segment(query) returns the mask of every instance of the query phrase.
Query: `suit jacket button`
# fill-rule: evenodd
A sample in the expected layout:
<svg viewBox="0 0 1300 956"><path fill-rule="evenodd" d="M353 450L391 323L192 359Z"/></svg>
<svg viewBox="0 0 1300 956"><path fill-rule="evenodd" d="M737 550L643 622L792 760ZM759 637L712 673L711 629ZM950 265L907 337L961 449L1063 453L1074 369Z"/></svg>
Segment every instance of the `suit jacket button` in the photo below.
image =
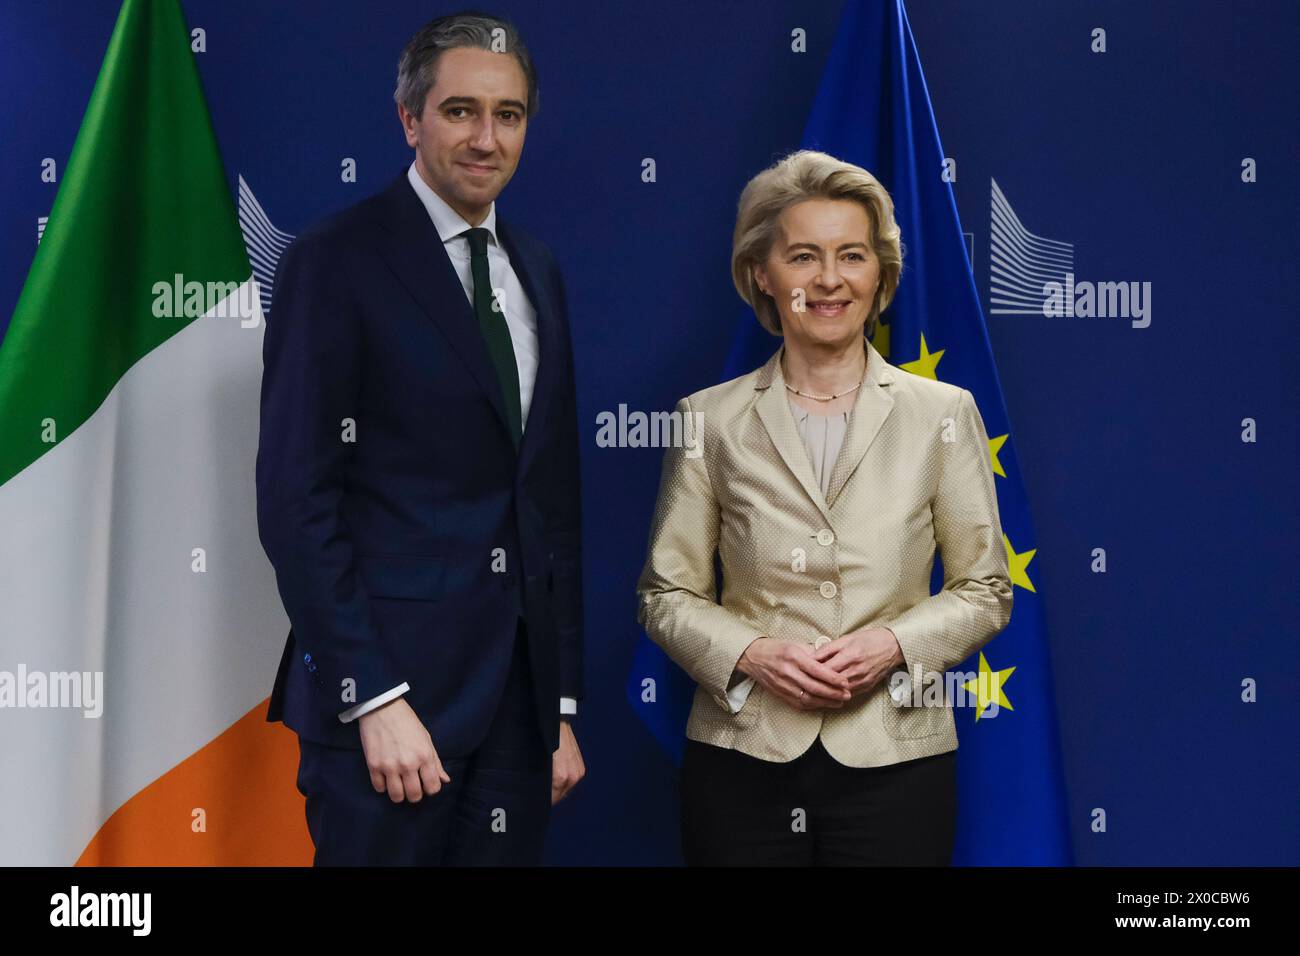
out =
<svg viewBox="0 0 1300 956"><path fill-rule="evenodd" d="M818 649L830 643L832 639L825 635L819 635L814 643L814 649Z"/></svg>
<svg viewBox="0 0 1300 956"><path fill-rule="evenodd" d="M837 593L837 587L832 581L823 581L820 586L819 589L822 596L828 599L834 598Z"/></svg>
<svg viewBox="0 0 1300 956"><path fill-rule="evenodd" d="M818 531L816 536L818 543L824 546L828 546L834 542L835 538L833 531L824 528Z"/></svg>

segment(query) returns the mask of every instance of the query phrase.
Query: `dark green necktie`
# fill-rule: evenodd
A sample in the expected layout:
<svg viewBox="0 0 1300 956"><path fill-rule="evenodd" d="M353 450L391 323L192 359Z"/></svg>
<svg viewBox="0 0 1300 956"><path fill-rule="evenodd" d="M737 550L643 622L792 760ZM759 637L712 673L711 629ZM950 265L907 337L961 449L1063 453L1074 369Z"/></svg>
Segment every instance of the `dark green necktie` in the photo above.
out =
<svg viewBox="0 0 1300 956"><path fill-rule="evenodd" d="M504 313L495 308L488 263L487 242L490 235L489 230L479 227L460 233L467 237L471 251L471 266L474 307L480 329L501 386L507 418L516 449L521 442L522 434L520 390L516 360L513 344Z"/></svg>

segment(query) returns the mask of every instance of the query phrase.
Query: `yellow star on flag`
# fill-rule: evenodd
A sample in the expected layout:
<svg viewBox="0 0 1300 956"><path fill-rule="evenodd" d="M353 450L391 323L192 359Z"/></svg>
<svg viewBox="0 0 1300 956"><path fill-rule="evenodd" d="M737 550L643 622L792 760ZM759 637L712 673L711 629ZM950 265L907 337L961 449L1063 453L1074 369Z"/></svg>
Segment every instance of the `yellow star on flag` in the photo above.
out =
<svg viewBox="0 0 1300 956"><path fill-rule="evenodd" d="M944 353L944 348L933 353L929 352L925 337L922 333L920 346L921 352L919 359L898 366L904 370L936 381L935 367Z"/></svg>
<svg viewBox="0 0 1300 956"><path fill-rule="evenodd" d="M882 322L878 322L876 328L871 339L872 344L883 358L889 359L890 332L891 326Z"/></svg>
<svg viewBox="0 0 1300 956"><path fill-rule="evenodd" d="M988 440L992 464L992 469L995 474L1002 477L1007 477L1005 472L1000 463L998 456L999 451L1009 436L1009 434L1005 434Z"/></svg>
<svg viewBox="0 0 1300 956"><path fill-rule="evenodd" d="M1036 594L1036 590L1026 571L1027 566L1036 553L1036 548L1022 553L1017 553L1013 548L1007 536L1004 531L1003 536L1010 577L1013 585L1018 585L1027 590Z"/></svg>
<svg viewBox="0 0 1300 956"><path fill-rule="evenodd" d="M989 665L982 650L979 656L979 674L977 678L967 681L962 685L964 690L977 695L977 705L975 718L977 723L985 710L996 701L998 708L1014 709L1001 689L1016 668L1012 667L994 672Z"/></svg>

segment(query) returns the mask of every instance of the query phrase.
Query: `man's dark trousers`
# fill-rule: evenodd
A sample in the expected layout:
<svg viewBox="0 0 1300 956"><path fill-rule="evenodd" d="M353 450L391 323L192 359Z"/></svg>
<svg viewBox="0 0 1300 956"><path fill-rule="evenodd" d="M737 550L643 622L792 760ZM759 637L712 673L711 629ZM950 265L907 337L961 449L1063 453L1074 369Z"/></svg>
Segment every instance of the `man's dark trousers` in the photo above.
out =
<svg viewBox="0 0 1300 956"><path fill-rule="evenodd" d="M363 751L317 744L300 738L298 787L307 799L306 812L309 830L316 848L314 865L527 866L540 865L551 804L551 756L542 742L527 662L526 629L520 620L507 684L484 742L470 755L441 761L452 782L416 803L396 803L373 787Z"/></svg>

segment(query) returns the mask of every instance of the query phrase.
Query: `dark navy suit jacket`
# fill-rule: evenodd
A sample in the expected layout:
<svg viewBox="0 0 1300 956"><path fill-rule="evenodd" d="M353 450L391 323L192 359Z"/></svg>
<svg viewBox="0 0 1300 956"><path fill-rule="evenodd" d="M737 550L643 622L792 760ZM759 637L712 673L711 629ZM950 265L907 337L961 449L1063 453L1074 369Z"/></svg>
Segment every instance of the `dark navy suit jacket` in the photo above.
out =
<svg viewBox="0 0 1300 956"><path fill-rule="evenodd" d="M578 432L572 356L563 279L547 246L497 217L497 233L536 312L540 355L533 397L518 453L507 428L502 395L476 317L431 218L402 171L387 189L309 228L286 249L279 264L264 339L260 434L256 473L259 532L291 624L266 716L321 744L360 748L358 722L341 723L338 714L407 681L406 698L428 730L441 757L466 756L484 738L504 687L519 618L524 619L539 720L549 749L558 746L560 696L582 697L582 616Z"/></svg>

